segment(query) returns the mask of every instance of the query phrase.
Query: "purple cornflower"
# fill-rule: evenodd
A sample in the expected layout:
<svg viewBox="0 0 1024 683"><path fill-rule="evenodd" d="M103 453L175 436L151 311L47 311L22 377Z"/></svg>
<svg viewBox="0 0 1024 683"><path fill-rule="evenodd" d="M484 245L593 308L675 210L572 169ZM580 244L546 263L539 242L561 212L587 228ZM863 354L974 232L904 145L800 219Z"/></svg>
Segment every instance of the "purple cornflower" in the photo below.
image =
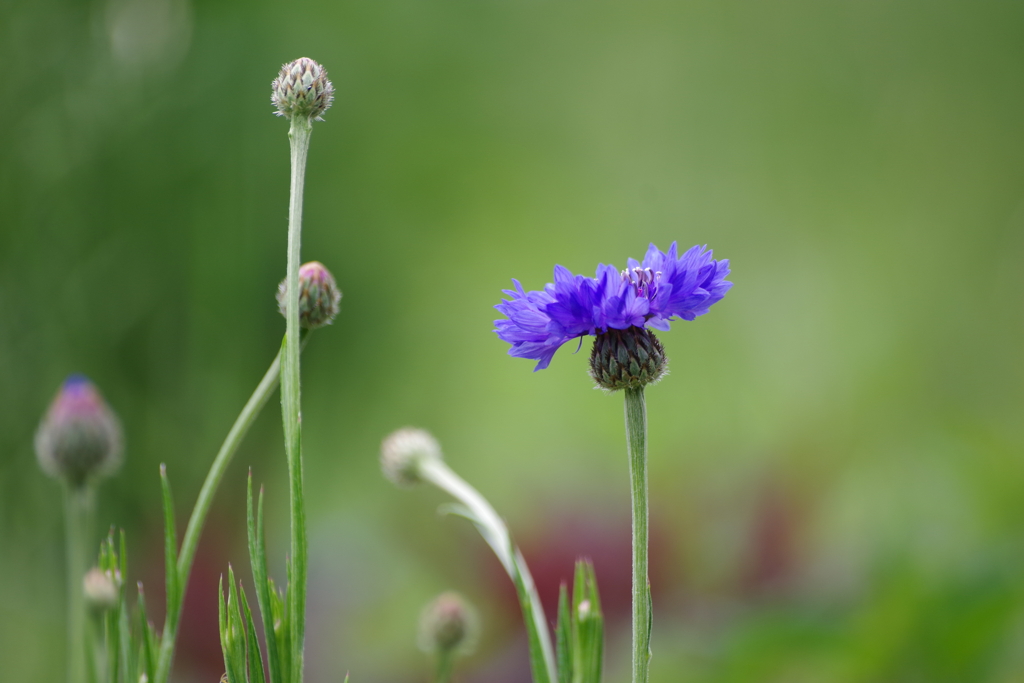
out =
<svg viewBox="0 0 1024 683"><path fill-rule="evenodd" d="M733 283L724 280L730 271L728 260L715 261L706 247L696 246L677 256L677 243L673 242L666 254L651 243L642 263L629 258L627 270L620 271L609 265L598 265L595 278L574 274L562 266L555 265L553 284L547 284L542 291L525 291L519 281L513 280L516 289L503 291L510 297L494 307L507 317L495 322L495 331L502 340L512 344L509 355L537 360L535 371L546 368L559 347L567 341L586 335L597 336L610 331L649 328L666 331L674 319L692 320L708 311L711 305L722 299Z"/></svg>

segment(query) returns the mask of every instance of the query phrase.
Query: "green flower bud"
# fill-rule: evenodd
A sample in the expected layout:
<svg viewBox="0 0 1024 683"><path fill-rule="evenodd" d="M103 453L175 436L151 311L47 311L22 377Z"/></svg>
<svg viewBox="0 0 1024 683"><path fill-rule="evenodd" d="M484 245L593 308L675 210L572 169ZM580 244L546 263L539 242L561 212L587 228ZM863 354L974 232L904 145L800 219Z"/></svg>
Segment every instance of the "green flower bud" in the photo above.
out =
<svg viewBox="0 0 1024 683"><path fill-rule="evenodd" d="M330 324L339 312L342 294L330 272L319 262L313 261L302 265L299 270L299 281L300 287L299 304L300 327L307 329L314 329ZM279 286L277 296L280 314L286 316L287 281L283 280Z"/></svg>
<svg viewBox="0 0 1024 683"><path fill-rule="evenodd" d="M420 624L419 644L424 651L443 655L452 653L467 654L472 651L478 635L479 623L475 611L462 596L454 592L445 592L425 607L421 615Z"/></svg>
<svg viewBox="0 0 1024 683"><path fill-rule="evenodd" d="M98 613L108 611L116 607L118 600L118 588L117 583L111 573L94 567L86 573L83 582L83 587L86 603L90 609Z"/></svg>
<svg viewBox="0 0 1024 683"><path fill-rule="evenodd" d="M38 429L35 440L35 447L40 465L47 474L65 480L75 488L83 486L90 480L111 474L120 466L122 451L122 434L119 422L94 385L82 375L72 375L64 383L51 404Z"/></svg>
<svg viewBox="0 0 1024 683"><path fill-rule="evenodd" d="M593 346L590 361L590 375L599 387L612 391L630 388L640 388L657 381L663 376L666 370L667 360L661 343L649 329L638 327L630 327L624 330L611 329L596 336Z"/></svg>
<svg viewBox="0 0 1024 683"><path fill-rule="evenodd" d="M430 433L420 429L407 427L397 430L382 441L380 461L383 473L390 481L400 486L412 486L421 480L419 471L420 463L427 459L442 460L442 453L438 443Z"/></svg>
<svg viewBox="0 0 1024 683"><path fill-rule="evenodd" d="M309 119L322 120L321 115L332 105L334 89L327 77L327 72L320 64L310 58L301 58L284 65L272 85L272 102L278 110L277 114L290 119L297 116Z"/></svg>

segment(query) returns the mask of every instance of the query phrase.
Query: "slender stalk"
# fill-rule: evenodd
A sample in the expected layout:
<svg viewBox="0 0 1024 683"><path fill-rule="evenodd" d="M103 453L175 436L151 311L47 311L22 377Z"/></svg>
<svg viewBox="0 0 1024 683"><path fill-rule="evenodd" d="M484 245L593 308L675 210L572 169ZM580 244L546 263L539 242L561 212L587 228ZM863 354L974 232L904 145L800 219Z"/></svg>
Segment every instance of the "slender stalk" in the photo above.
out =
<svg viewBox="0 0 1024 683"><path fill-rule="evenodd" d="M632 554L633 558L632 579L632 620L633 640L632 683L647 683L649 674L651 622L652 617L648 571L648 516L647 441L647 425L645 401L643 388L625 390L625 421L631 481L632 517Z"/></svg>
<svg viewBox="0 0 1024 683"><path fill-rule="evenodd" d="M455 655L453 651L452 650L441 652L438 655L437 665L434 683L450 683L454 670Z"/></svg>
<svg viewBox="0 0 1024 683"><path fill-rule="evenodd" d="M87 483L79 487L68 483L64 489L67 577L68 627L67 680L71 683L84 683L86 679L86 637L87 617L84 598L83 580L88 568L88 550L92 528L93 498L92 484Z"/></svg>
<svg viewBox="0 0 1024 683"><path fill-rule="evenodd" d="M183 604L183 599L201 533L216 491L234 455L249 429L278 385L281 363L280 351L236 419L220 448L206 477L189 520L178 557L177 568L179 590L177 603L168 609L162 636L154 683L166 683L169 676Z"/></svg>
<svg viewBox="0 0 1024 683"><path fill-rule="evenodd" d="M529 605L530 619L526 625L528 632L539 646L543 665L543 671L534 671L535 683L540 683L544 674L551 683L558 680L554 654L545 613L531 575L524 559L512 543L507 527L487 500L475 489L439 459L423 458L419 464L418 475L451 495L466 507L483 538L491 547L514 583L525 593L524 616Z"/></svg>
<svg viewBox="0 0 1024 683"><path fill-rule="evenodd" d="M303 467L301 453L300 333L299 318L299 279L302 209L305 169L312 123L309 117L292 116L289 134L291 145L291 178L286 281L286 333L283 350L282 375L282 417L290 484L292 581L288 591L292 621L291 636L292 669L290 680L294 683L302 683L307 573L307 545L303 488Z"/></svg>

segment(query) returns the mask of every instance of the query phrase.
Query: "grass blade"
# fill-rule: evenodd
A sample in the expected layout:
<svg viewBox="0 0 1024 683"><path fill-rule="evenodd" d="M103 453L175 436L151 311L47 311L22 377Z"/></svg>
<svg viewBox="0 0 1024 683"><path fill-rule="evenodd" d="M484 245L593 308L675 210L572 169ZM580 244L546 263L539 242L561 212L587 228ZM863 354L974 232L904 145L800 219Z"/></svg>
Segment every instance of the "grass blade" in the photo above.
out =
<svg viewBox="0 0 1024 683"><path fill-rule="evenodd" d="M573 664L573 649L572 626L566 585L562 583L559 590L558 613L557 622L555 630L556 644L556 659L559 683L572 683Z"/></svg>
<svg viewBox="0 0 1024 683"><path fill-rule="evenodd" d="M574 581L572 614L574 647L574 676L573 683L599 683L602 670L603 648L603 619L595 572L590 561L577 561Z"/></svg>
<svg viewBox="0 0 1024 683"><path fill-rule="evenodd" d="M240 605L244 622L244 630L249 683L266 683L262 654L251 612L244 589L240 583L239 587Z"/></svg>
<svg viewBox="0 0 1024 683"><path fill-rule="evenodd" d="M245 683L244 666L239 666L241 659L238 655L238 632L233 621L237 618L232 616L237 600L234 596L234 580L233 573L229 567L229 593L226 600L223 588L223 577L221 577L218 593L219 617L219 625L222 651L225 665L225 674L229 683Z"/></svg>
<svg viewBox="0 0 1024 683"><path fill-rule="evenodd" d="M255 517L253 510L252 475L250 470L247 491L247 525L249 552L257 600L262 619L267 647L269 675L271 683L282 683L281 668L276 636L273 625L274 621L270 593L273 587L268 583L263 518L263 491L261 487Z"/></svg>
<svg viewBox="0 0 1024 683"><path fill-rule="evenodd" d="M522 566L525 566L525 561L515 547L511 544L510 551L515 559L513 563L514 574L513 579L519 599L527 632L531 667L534 683L554 683L550 678L537 620L547 619L544 615L535 613L533 597L525 581ZM541 608L538 601L537 606Z"/></svg>
<svg viewBox="0 0 1024 683"><path fill-rule="evenodd" d="M177 542L173 502L165 464L160 464L160 471L165 527L164 531L165 543L166 607L168 614L177 613L180 603L179 586L177 566Z"/></svg>
<svg viewBox="0 0 1024 683"><path fill-rule="evenodd" d="M287 589L278 591L272 579L267 579L268 590L271 602L271 611L274 635L277 644L279 660L283 683L287 683L290 679L290 659L289 654L290 640L290 616L288 610Z"/></svg>

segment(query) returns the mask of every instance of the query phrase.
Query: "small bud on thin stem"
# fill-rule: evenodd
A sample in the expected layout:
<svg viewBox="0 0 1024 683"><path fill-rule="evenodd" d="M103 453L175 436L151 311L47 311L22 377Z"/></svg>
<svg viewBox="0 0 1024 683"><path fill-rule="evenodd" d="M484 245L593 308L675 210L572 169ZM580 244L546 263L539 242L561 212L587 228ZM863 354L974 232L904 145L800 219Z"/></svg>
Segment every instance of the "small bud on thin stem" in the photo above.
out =
<svg viewBox="0 0 1024 683"><path fill-rule="evenodd" d="M475 612L462 596L455 592L447 592L442 594L425 607L421 615L419 643L423 650L440 655L450 653L468 654L475 645L478 628L478 621Z"/></svg>
<svg viewBox="0 0 1024 683"><path fill-rule="evenodd" d="M35 448L40 465L47 474L62 479L74 488L82 488L92 480L111 474L120 466L122 450L122 433L119 421L104 400L97 388L84 376L72 375L62 385L40 425L35 438Z"/></svg>
<svg viewBox="0 0 1024 683"><path fill-rule="evenodd" d="M305 329L314 329L330 324L339 312L342 294L332 274L320 262L312 261L304 264L299 268L299 308L300 326ZM286 317L287 293L287 278L279 284L277 299L282 316Z"/></svg>
<svg viewBox="0 0 1024 683"><path fill-rule="evenodd" d="M278 110L277 114L289 118L300 117L312 120L322 120L321 115L332 105L334 88L327 76L327 71L316 61L304 57L283 65L278 77L272 82L272 102Z"/></svg>
<svg viewBox="0 0 1024 683"><path fill-rule="evenodd" d="M389 480L400 486L411 486L421 481L421 467L424 461L431 460L442 461L441 449L435 438L424 430L408 427L396 431L383 440L380 456L382 471Z"/></svg>
<svg viewBox="0 0 1024 683"><path fill-rule="evenodd" d="M109 571L105 572L95 566L87 572L83 580L83 587L86 604L93 612L98 613L106 612L116 607L118 599L118 588L113 577Z"/></svg>
<svg viewBox="0 0 1024 683"><path fill-rule="evenodd" d="M475 646L479 628L478 621L475 611L457 592L447 592L442 594L424 608L420 621L419 645L424 651L435 655L437 660L434 683L449 683L454 670L455 659L460 655L469 654Z"/></svg>

